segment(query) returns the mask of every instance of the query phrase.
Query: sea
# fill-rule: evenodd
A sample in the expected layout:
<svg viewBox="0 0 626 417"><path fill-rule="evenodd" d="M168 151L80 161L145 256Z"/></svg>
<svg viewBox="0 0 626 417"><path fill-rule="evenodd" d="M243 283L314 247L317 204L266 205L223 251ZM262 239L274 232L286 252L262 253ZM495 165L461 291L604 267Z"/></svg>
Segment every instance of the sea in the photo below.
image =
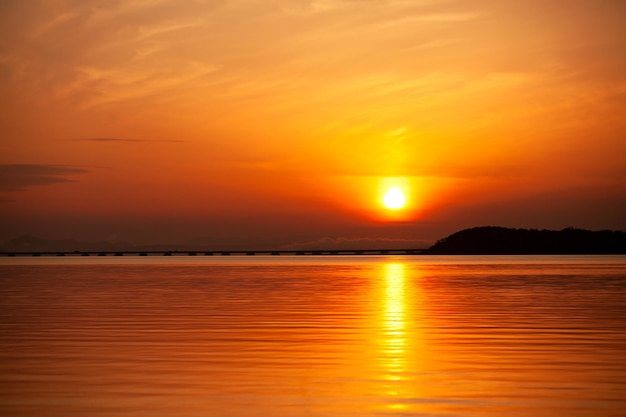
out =
<svg viewBox="0 0 626 417"><path fill-rule="evenodd" d="M534 416L626 416L626 256L280 256L0 257L0 415L6 417L38 416L215 417L456 416Z"/></svg>

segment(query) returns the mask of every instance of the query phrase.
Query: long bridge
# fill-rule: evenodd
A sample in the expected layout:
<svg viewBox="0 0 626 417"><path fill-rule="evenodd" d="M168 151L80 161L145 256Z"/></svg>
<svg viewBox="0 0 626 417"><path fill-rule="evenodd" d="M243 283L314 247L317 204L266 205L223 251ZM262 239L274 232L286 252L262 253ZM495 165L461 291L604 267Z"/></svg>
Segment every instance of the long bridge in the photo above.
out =
<svg viewBox="0 0 626 417"><path fill-rule="evenodd" d="M98 256L102 257L109 256L232 256L278 256L282 255L293 256L340 255L417 255L425 253L425 249L367 249L341 250L335 249L333 250L222 250L216 251L212 250L208 251L204 250L192 251L165 251L161 250L139 251L135 250L131 251L22 251L0 252L0 257L30 257L53 256L62 257L66 256L81 257Z"/></svg>

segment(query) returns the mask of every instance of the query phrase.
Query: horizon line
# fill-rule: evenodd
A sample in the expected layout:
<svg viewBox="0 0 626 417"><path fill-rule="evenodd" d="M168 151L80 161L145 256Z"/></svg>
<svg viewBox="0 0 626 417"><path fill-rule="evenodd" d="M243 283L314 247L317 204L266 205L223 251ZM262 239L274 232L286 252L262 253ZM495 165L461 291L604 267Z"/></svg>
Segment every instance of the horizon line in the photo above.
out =
<svg viewBox="0 0 626 417"><path fill-rule="evenodd" d="M17 256L118 256L153 256L157 255L166 256L216 256L243 255L247 256L264 255L278 256L283 255L296 255L300 256L313 255L380 255L397 254L414 255L422 253L428 250L427 248L405 248L403 249L318 249L296 250L150 250L146 251L142 250L118 251L114 250L64 251L4 251L0 252L0 256L12 257Z"/></svg>

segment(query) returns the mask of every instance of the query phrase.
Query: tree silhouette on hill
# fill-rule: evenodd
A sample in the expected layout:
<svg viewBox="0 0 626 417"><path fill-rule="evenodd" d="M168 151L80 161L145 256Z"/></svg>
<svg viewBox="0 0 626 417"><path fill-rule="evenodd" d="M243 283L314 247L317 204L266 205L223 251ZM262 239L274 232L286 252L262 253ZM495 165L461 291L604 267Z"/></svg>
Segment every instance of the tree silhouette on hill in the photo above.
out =
<svg viewBox="0 0 626 417"><path fill-rule="evenodd" d="M572 228L567 228L560 231L529 229L516 229L492 226L486 226L462 230L440 240L426 251L430 254L626 254L626 233L619 231L594 231Z"/></svg>

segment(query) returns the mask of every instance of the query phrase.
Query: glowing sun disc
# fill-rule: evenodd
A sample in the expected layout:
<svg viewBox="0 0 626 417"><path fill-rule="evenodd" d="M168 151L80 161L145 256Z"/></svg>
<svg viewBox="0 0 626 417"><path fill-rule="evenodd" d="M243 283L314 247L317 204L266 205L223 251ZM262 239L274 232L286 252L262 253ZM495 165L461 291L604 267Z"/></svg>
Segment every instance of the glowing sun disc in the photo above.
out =
<svg viewBox="0 0 626 417"><path fill-rule="evenodd" d="M398 187L391 187L384 195L383 199L383 203L386 208L391 209L399 209L404 207L406 200L405 196L402 190Z"/></svg>

